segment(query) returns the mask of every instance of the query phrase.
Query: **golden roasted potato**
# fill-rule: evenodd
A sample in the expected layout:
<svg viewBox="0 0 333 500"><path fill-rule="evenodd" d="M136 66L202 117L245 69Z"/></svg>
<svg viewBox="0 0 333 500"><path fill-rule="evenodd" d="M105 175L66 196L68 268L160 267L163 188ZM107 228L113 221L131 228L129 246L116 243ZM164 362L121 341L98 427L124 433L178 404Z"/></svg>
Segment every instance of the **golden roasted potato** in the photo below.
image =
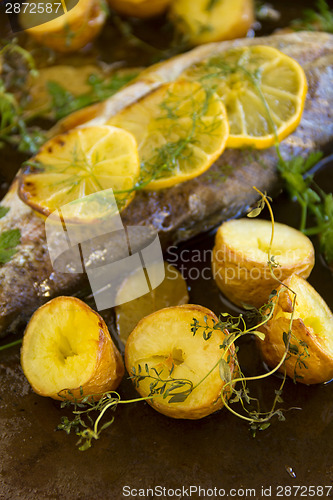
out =
<svg viewBox="0 0 333 500"><path fill-rule="evenodd" d="M27 34L33 38L39 43L56 51L64 53L77 51L93 40L100 32L106 20L107 14L103 0L79 0L75 6L62 15L45 23L45 14L30 14L28 10L21 12L19 19L21 25ZM40 24L36 25L36 15L40 16Z"/></svg>
<svg viewBox="0 0 333 500"><path fill-rule="evenodd" d="M333 314L323 299L309 283L299 276L294 274L283 282L290 288L288 289L281 285L278 289L279 295L273 298L275 305L272 318L259 329L266 334L264 341L257 341L263 358L267 365L273 368L279 363L286 349L287 333L289 328L294 296L291 290L297 294L288 355L284 365L279 370L283 372L286 368L286 373L296 381L306 384L314 384L328 381L333 378Z"/></svg>
<svg viewBox="0 0 333 500"><path fill-rule="evenodd" d="M117 330L121 341L125 344L128 337L139 321L142 318L156 311L166 307L180 305L188 303L189 299L186 281L178 270L173 266L165 262L164 266L165 270L165 277L161 284L151 291L132 300L130 299L128 293L132 298L132 290L140 289L142 282L142 268L131 274L125 279L117 293L117 305L115 309ZM150 272L158 272L159 265L155 264L150 267Z"/></svg>
<svg viewBox="0 0 333 500"><path fill-rule="evenodd" d="M25 375L35 392L39 395L61 400L63 396L70 397L68 389L77 400L86 395L97 395L117 388L124 374L124 365L120 354L111 338L106 325L102 317L79 299L71 297L57 297L39 308L33 315L27 327L24 335L21 353L21 364Z"/></svg>
<svg viewBox="0 0 333 500"><path fill-rule="evenodd" d="M271 275L268 263L268 251L271 235L271 222L265 220L245 218L225 222L219 228L216 235L212 261L213 274L217 284L220 289L230 301L240 306L247 304L260 307L267 301L272 290L276 288L277 282ZM274 271L277 278L282 281L294 273L307 279L314 265L314 249L310 239L297 230L283 224L275 223L274 237L271 254L279 265Z"/></svg>
<svg viewBox="0 0 333 500"><path fill-rule="evenodd" d="M60 85L75 96L88 93L92 90L88 83L88 79L90 75L104 76L100 68L97 65L89 64L85 66L77 67L66 65L58 65L42 68L38 70L38 78L29 75L27 85L29 89L29 100L26 106L26 109L39 111L45 109L45 115L52 117L54 114L52 107L52 97L46 86L51 82Z"/></svg>
<svg viewBox="0 0 333 500"><path fill-rule="evenodd" d="M212 0L173 0L170 9L170 17L180 32L184 33L186 37L192 45L197 45L205 43L238 38L246 36L247 33L254 21L254 9L253 0Z"/></svg>
<svg viewBox="0 0 333 500"><path fill-rule="evenodd" d="M167 8L171 1L172 0L108 0L109 5L122 15L131 16L139 18L148 18L156 16L162 14Z"/></svg>
<svg viewBox="0 0 333 500"><path fill-rule="evenodd" d="M199 329L194 336L191 327L195 318L200 325L205 325L205 318L210 329L218 319L209 309L196 305L182 305L162 309L142 319L128 338L125 350L125 361L126 367L135 384L138 391L142 397L147 397L151 394L152 384L157 383L153 399L146 400L150 405L162 414L175 418L190 419L198 419L208 415L221 408L223 404L220 395L225 383L221 378L218 363L224 352L221 346L225 338L225 333L216 329L206 341L203 336L203 330ZM235 354L233 344L226 355L226 362L231 380L235 375ZM187 391L191 388L192 383L194 388L184 400L179 400L180 393ZM217 364L212 372L203 382L196 386L209 372ZM164 391L159 391L165 382ZM177 398L174 403L171 398ZM187 381L181 386L182 381ZM172 392L166 392L172 388Z"/></svg>

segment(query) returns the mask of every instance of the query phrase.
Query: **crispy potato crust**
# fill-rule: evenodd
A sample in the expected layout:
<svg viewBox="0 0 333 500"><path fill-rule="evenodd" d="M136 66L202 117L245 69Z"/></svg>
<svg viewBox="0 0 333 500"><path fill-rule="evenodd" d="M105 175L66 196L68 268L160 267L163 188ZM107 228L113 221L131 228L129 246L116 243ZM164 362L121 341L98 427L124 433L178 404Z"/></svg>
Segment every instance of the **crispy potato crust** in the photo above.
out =
<svg viewBox="0 0 333 500"><path fill-rule="evenodd" d="M284 372L285 368L287 375L296 381L306 384L314 384L330 381L333 377L333 315L325 302L310 284L299 276L293 275L283 282L291 289L289 290L282 285L277 290L279 295L272 299L275 303L273 316L260 330L265 333L264 341L257 340L263 359L269 367L274 368L280 361L285 351L284 333L289 331L290 320L294 295L291 290L297 293L294 317L292 324L292 334L290 342L290 352L285 363L279 371Z"/></svg>

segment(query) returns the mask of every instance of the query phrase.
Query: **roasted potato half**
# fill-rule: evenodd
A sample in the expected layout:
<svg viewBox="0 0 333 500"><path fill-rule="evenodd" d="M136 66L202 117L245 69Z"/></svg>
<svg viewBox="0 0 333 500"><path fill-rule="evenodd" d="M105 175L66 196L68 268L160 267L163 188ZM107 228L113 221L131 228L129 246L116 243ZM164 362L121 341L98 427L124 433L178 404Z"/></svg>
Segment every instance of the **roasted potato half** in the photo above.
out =
<svg viewBox="0 0 333 500"><path fill-rule="evenodd" d="M264 361L273 369L281 360L286 348L287 333L289 328L294 296L292 291L296 293L296 302L288 355L286 360L280 371L286 369L286 373L296 381L306 384L313 384L330 381L333 377L333 314L323 299L309 283L301 277L295 274L283 282L288 288L281 285L278 289L278 295L272 299L275 303L272 319L259 329L265 333L264 341L257 341Z"/></svg>
<svg viewBox="0 0 333 500"><path fill-rule="evenodd" d="M58 52L64 53L77 51L93 40L100 32L106 20L107 12L105 7L104 0L79 0L76 5L64 14L45 23L45 14L32 14L27 10L21 12L19 21L25 32L39 43ZM37 21L36 15L41 18Z"/></svg>
<svg viewBox="0 0 333 500"><path fill-rule="evenodd" d="M116 299L118 304L115 308L116 324L120 340L125 344L128 337L139 321L142 318L160 309L167 307L185 304L189 302L188 290L186 282L180 272L173 266L164 262L165 277L161 284L149 292L130 301L127 293L131 294L133 289L138 290L142 283L142 269L137 270L126 278L118 290ZM159 264L154 264L150 266L150 272L154 273L158 273L159 269Z"/></svg>
<svg viewBox="0 0 333 500"><path fill-rule="evenodd" d="M182 305L162 309L142 319L128 338L125 350L125 361L126 367L138 391L142 397L150 397L154 385L153 399L148 399L148 403L159 412L170 417L186 419L198 419L206 416L221 408L223 404L220 394L225 384L220 375L218 363L224 352L221 347L226 334L219 330L214 330L211 336L205 340L203 332L200 327L194 336L190 328L195 318L201 326L207 324L212 327L217 318L209 309L196 305ZM226 354L230 375L233 379L235 372L235 353L232 345ZM181 394L193 387L186 399L179 400ZM215 368L203 382L199 383L213 368Z"/></svg>
<svg viewBox="0 0 333 500"><path fill-rule="evenodd" d="M77 400L86 395L96 395L95 399L104 392L115 390L118 386L124 374L124 367L121 355L112 341L106 325L102 317L79 299L71 297L57 297L39 308L33 315L27 327L24 335L21 353L21 364L25 375L35 392L39 395L61 400L62 396L71 398L68 389Z"/></svg>
<svg viewBox="0 0 333 500"><path fill-rule="evenodd" d="M216 235L212 261L213 274L219 288L228 299L239 306L246 304L260 307L268 301L271 291L276 288L277 282L271 274L268 262L268 251L271 235L271 222L258 219L246 218L224 222L219 228ZM274 271L277 278L282 281L295 273L305 278L309 276L314 264L314 249L310 239L297 230L283 224L275 223L274 237L271 254L279 265Z"/></svg>
<svg viewBox="0 0 333 500"><path fill-rule="evenodd" d="M170 17L179 31L183 33L190 43L196 45L223 40L227 40L244 37L247 33L254 21L254 4L253 0L222 0L217 1L211 0L173 0L170 9Z"/></svg>

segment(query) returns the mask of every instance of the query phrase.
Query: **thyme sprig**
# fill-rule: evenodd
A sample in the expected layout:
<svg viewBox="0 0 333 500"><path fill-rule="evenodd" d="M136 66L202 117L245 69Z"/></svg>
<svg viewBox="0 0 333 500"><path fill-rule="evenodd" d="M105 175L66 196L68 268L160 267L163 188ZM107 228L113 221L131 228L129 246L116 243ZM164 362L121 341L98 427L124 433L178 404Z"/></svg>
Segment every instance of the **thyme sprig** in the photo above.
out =
<svg viewBox="0 0 333 500"><path fill-rule="evenodd" d="M116 391L111 391L98 395L88 395L78 399L74 397L72 391L65 389L58 394L64 399L61 403L61 408L72 408L73 419L71 420L66 416L61 417L61 421L56 430L64 430L68 435L73 431L80 438L77 442L80 451L85 451L91 447L93 440L98 440L102 432L112 424L114 420L114 416L101 425L101 421L108 410L115 411L119 404L129 404L150 399L150 397L127 400L122 400L120 395ZM83 396L83 390L81 386L80 391L81 396ZM93 418L96 413L99 415L95 418ZM98 396L98 400L96 402L96 396Z"/></svg>
<svg viewBox="0 0 333 500"><path fill-rule="evenodd" d="M219 321L211 328L200 324L194 320L192 326L192 331L195 335L200 328L203 333L203 337L206 341L212 335L212 330L217 329L224 331L227 335L221 347L224 352L217 364L212 369L220 366L220 374L225 383L221 393L221 398L225 407L237 417L249 422L251 430L254 436L256 431L266 429L270 424L271 419L275 416L280 420L284 420L284 410L276 406L283 401L281 396L286 379L286 370L279 388L275 393L271 410L264 412L261 412L259 399L250 397L250 392L247 386L248 381L259 381L269 377L281 369L290 355L295 352L295 346L291 345L292 329L296 300L296 293L278 279L274 272L278 264L271 252L274 236L274 216L269 199L266 194L262 193L254 187L261 197L256 208L249 213L251 217L258 216L266 205L270 213L272 228L270 242L268 248L268 264L271 275L282 288L272 291L268 305L263 305L260 311L263 320L252 327L247 327L244 316L232 317L226 313L220 316ZM230 350L230 346L245 335L253 334L264 341L264 334L257 330L271 319L279 296L285 288L293 294L292 312L290 318L288 331L284 335L285 351L276 367L264 374L247 377L243 374L237 358ZM299 354L295 366L295 379L297 376L296 371L298 366L305 365L304 360L308 355L307 346L304 344L304 353L297 350ZM237 378L232 378L229 369L229 356L234 355L234 360L239 374ZM245 415L241 414L230 406L233 402L240 402ZM235 385L240 381L242 389L235 389ZM230 390L234 396L230 398Z"/></svg>
<svg viewBox="0 0 333 500"><path fill-rule="evenodd" d="M194 389L194 386L191 380L175 378L172 376L175 366L173 363L166 378L160 377L164 371L163 367L159 372L153 367L149 368L148 364L145 362L144 370L143 372L142 367L139 363L138 368L132 367L132 374L130 378L138 389L140 382L146 379L152 380L149 387L150 391L147 397L154 397L152 396L162 395L164 400L169 397L168 403L175 403L184 402Z"/></svg>
<svg viewBox="0 0 333 500"><path fill-rule="evenodd" d="M217 367L224 384L220 396L225 407L233 414L239 418L248 422L253 436L259 430L265 430L270 424L273 417L284 420L286 409L282 409L279 405L283 403L282 394L287 376L285 369L281 384L275 392L271 410L262 412L259 400L251 396L247 383L251 381L260 381L269 377L281 369L290 355L297 355L294 380L297 378L297 368L306 366L305 360L309 355L305 342L299 342L299 347L291 341L293 337L292 329L296 299L296 293L278 279L275 274L278 263L272 253L272 247L274 236L274 216L268 196L254 187L261 197L256 207L250 213L250 217L257 216L267 205L270 215L272 224L271 237L267 252L269 269L272 276L281 287L277 290L272 291L268 304L262 306L258 311L261 319L253 326L247 326L245 315L233 316L227 313L221 313L217 322L213 318L210 323L207 316L204 317L204 324L200 324L199 320L194 317L191 326L191 332L194 337L199 331L207 342L216 330L220 330L226 335L220 347L222 353L218 360L204 376L195 385L190 379L179 379L173 376L175 366L173 361L169 372L165 376L165 368L159 371L154 367L149 367L148 362L142 366L132 367L130 378L137 389L143 381L149 382L149 394L145 397L122 401L120 395L113 391L104 394L96 400L96 395L85 396L77 400L69 390L62 391L64 400L61 404L62 408L74 406L73 414L75 418L62 417L58 430L63 430L68 434L73 430L79 438L77 443L81 451L88 449L92 444L93 440L99 439L101 432L113 423L114 416L100 427L101 420L109 409L114 411L118 405L149 400L162 396L170 404L180 403L185 401L210 375ZM244 376L236 355L239 349L235 344L241 337L253 335L263 341L265 336L260 329L272 318L279 296L287 288L293 295L292 308L288 331L284 333L283 338L285 345L285 350L279 362L275 368L261 375ZM236 411L231 405L238 402L242 407L243 413ZM237 376L232 375L230 365L232 359L235 365ZM98 412L98 417L93 420L93 412ZM236 383L240 383L240 388L236 388Z"/></svg>

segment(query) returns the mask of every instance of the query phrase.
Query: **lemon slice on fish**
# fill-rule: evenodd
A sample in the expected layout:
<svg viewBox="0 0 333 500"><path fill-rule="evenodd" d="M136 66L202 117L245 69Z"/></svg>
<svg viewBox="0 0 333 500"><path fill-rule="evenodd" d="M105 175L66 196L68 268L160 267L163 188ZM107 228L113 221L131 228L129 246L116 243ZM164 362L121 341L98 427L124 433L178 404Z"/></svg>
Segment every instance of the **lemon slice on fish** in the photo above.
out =
<svg viewBox="0 0 333 500"><path fill-rule="evenodd" d="M188 69L182 76L190 80L198 81L206 88L213 89L220 97L226 107L230 126L230 134L226 146L236 148L248 146L260 149L269 147L288 136L299 124L302 114L307 91L307 83L304 71L296 61L274 48L266 46L240 47L226 51Z"/></svg>
<svg viewBox="0 0 333 500"><path fill-rule="evenodd" d="M188 303L189 299L186 282L181 273L171 264L165 263L165 278L158 287L146 294L133 300L128 300L127 294L139 286L142 279L141 269L133 273L125 279L117 293L117 301L121 304L115 307L117 330L121 341L125 344L128 337L139 321L144 317L156 311L166 307L180 305ZM149 271L154 273L154 268Z"/></svg>
<svg viewBox="0 0 333 500"><path fill-rule="evenodd" d="M42 215L46 216L65 205L95 193L99 193L112 188L114 193L118 209L122 209L130 202L134 195L133 188L140 172L137 144L133 135L126 131L115 127L107 126L93 126L73 130L55 137L44 144L35 157L28 161L20 176L19 183L19 195L22 200ZM75 214L75 222L88 222L96 220L101 216L105 216L105 200L101 197L95 197L90 211L88 206L79 212L73 207Z"/></svg>
<svg viewBox="0 0 333 500"><path fill-rule="evenodd" d="M163 85L143 98L113 116L107 123L127 130L133 134L137 140L141 165L141 187L152 190L166 188L196 177L206 171L221 154L225 147L229 132L229 126L224 105L215 93L204 89L198 82L180 81Z"/></svg>

